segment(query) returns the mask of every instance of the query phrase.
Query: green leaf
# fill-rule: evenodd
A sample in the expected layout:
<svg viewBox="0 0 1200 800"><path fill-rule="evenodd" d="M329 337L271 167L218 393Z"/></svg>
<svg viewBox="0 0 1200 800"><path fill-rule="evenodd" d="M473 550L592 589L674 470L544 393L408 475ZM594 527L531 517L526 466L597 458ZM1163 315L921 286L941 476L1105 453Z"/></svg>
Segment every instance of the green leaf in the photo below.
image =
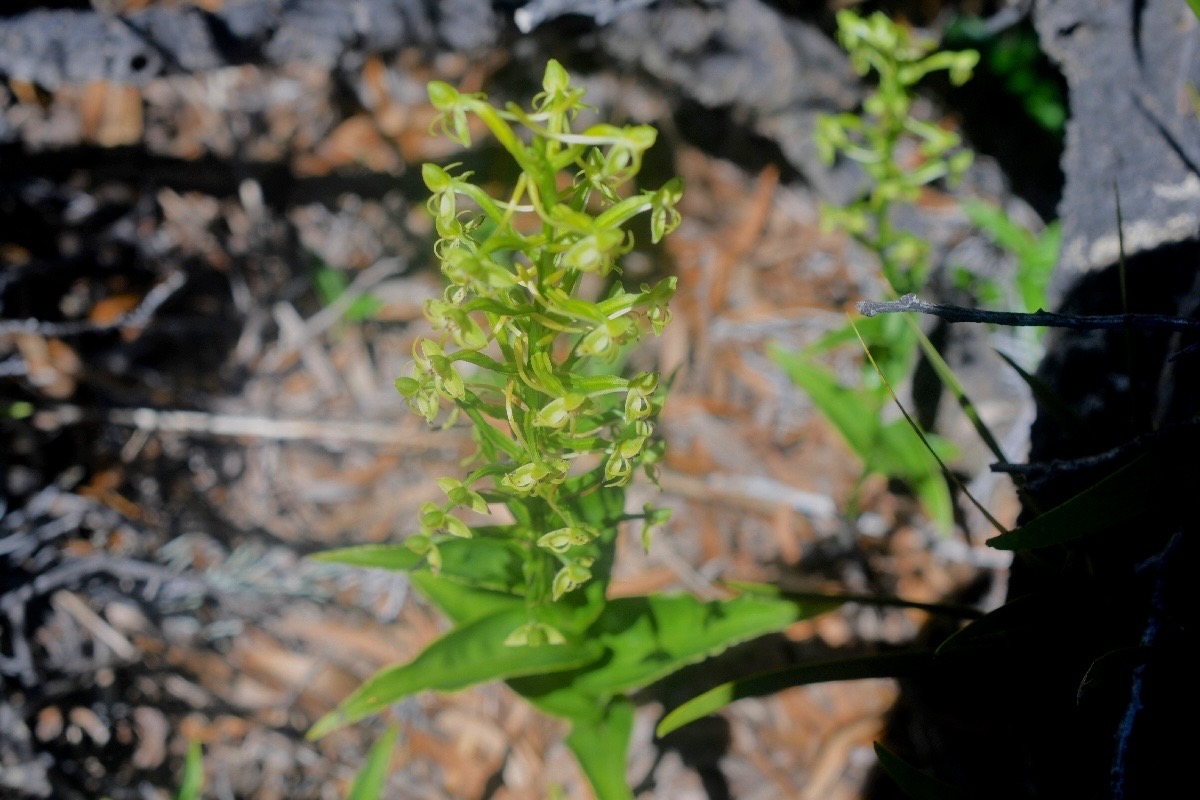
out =
<svg viewBox="0 0 1200 800"><path fill-rule="evenodd" d="M537 608L538 619L563 631L581 633L592 625L605 608L606 594L614 563L617 537L617 524L624 512L625 493L623 488L602 487L589 490L595 479L586 475L568 479L562 486L562 496L571 499L566 503L576 522L599 532L598 536L586 545L573 548L572 555L593 559L591 570L593 578L577 590L569 593L556 602Z"/></svg>
<svg viewBox="0 0 1200 800"><path fill-rule="evenodd" d="M790 379L805 392L822 414L832 423L856 454L868 463L879 431L879 417L882 401L877 394L843 386L831 370L816 363L804 354L787 352L773 345L769 351L770 357L786 371Z"/></svg>
<svg viewBox="0 0 1200 800"><path fill-rule="evenodd" d="M307 734L309 740L315 740L334 730L381 711L407 696L425 690L452 692L480 683L579 668L596 660L603 654L603 647L597 642L571 642L560 645L526 646L506 646L505 641L517 628L528 622L528 612L521 608L498 612L457 627L432 643L411 662L384 668L371 677L337 708L320 719Z"/></svg>
<svg viewBox="0 0 1200 800"><path fill-rule="evenodd" d="M882 767L906 795L914 800L970 800L975 796L959 788L946 783L916 768L880 744L875 742L874 749Z"/></svg>
<svg viewBox="0 0 1200 800"><path fill-rule="evenodd" d="M939 471L913 482L913 488L925 511L940 531L947 535L953 531L954 521L954 511L953 500L947 482Z"/></svg>
<svg viewBox="0 0 1200 800"><path fill-rule="evenodd" d="M955 484L962 493L1001 534L1009 532L970 492L947 466L934 440L925 434L900 401L893 387L879 366L866 341L860 337L860 342L867 358L876 370L885 389L901 413L904 421L921 442L931 456L936 460L944 475ZM850 326L855 327L852 320Z"/></svg>
<svg viewBox="0 0 1200 800"><path fill-rule="evenodd" d="M1162 502L1164 488L1176 483L1179 476L1167 465L1175 462L1163 457L1162 453L1147 453L1114 472L1091 487L1016 529L987 540L986 545L1003 550L1026 550L1062 544L1093 534L1133 522Z"/></svg>
<svg viewBox="0 0 1200 800"><path fill-rule="evenodd" d="M389 545L368 545L354 546L315 553L308 556L310 560L367 568L371 568L395 571L409 571L419 567L424 558L424 554L418 554L403 544L391 544Z"/></svg>
<svg viewBox="0 0 1200 800"><path fill-rule="evenodd" d="M718 653L732 646L835 608L839 602L806 601L745 595L728 600L704 602L690 595L618 598L609 602L585 636L587 641L603 645L606 657L581 668L559 674L531 676L510 682L513 687L547 713L578 719L595 715L607 697L645 686L689 664Z"/></svg>
<svg viewBox="0 0 1200 800"><path fill-rule="evenodd" d="M1198 18L1200 18L1200 0L1186 0L1189 7Z"/></svg>
<svg viewBox="0 0 1200 800"><path fill-rule="evenodd" d="M887 395L881 391L847 387L841 384L831 370L811 360L807 353L789 353L773 346L769 351L773 360L785 369L789 376L809 397L818 409L834 426L863 462L865 470L907 480L922 500L927 513L942 530L949 531L953 526L953 502L937 460L926 450L920 436L914 437L905 420L897 420L887 425L880 424L880 414ZM927 440L944 460L953 458L955 450L949 441L928 435Z"/></svg>
<svg viewBox="0 0 1200 800"><path fill-rule="evenodd" d="M953 394L979 436L997 460L1003 462L1008 462L998 442L980 416L975 405L966 394L965 388L933 344L909 314L900 315L910 327L921 347L928 361L935 371L942 383Z"/></svg>
<svg viewBox="0 0 1200 800"><path fill-rule="evenodd" d="M524 593L525 580L522 571L526 551L515 540L487 537L512 536L507 528L483 526L472 529L476 537L470 540L452 536L436 537L434 541L441 554L440 577L464 583L480 588L516 594ZM315 560L361 567L400 571L411 571L421 566L425 556L415 553L403 543L356 546L318 553L309 557Z"/></svg>
<svg viewBox="0 0 1200 800"><path fill-rule="evenodd" d="M346 800L379 800L382 796L391 758L394 752L399 730L393 724L371 749L351 788Z"/></svg>
<svg viewBox="0 0 1200 800"><path fill-rule="evenodd" d="M810 602L844 604L849 603L880 607L909 608L964 619L978 619L985 615L978 610L968 606L917 602L891 596L876 594L864 594L824 593L785 591L777 585L757 582L726 579L722 584L741 593L761 596L786 598L798 602Z"/></svg>
<svg viewBox="0 0 1200 800"><path fill-rule="evenodd" d="M526 608L525 598L513 594L474 587L461 581L424 571L411 573L410 580L420 593L437 606L456 624L462 625L499 612Z"/></svg>
<svg viewBox="0 0 1200 800"><path fill-rule="evenodd" d="M1034 236L1027 228L1014 222L1003 208L995 204L967 198L962 205L963 210L972 223L998 246L1020 257L1034 246Z"/></svg>
<svg viewBox="0 0 1200 800"><path fill-rule="evenodd" d="M668 713L660 722L655 735L662 737L689 723L715 712L740 699L769 695L794 687L822 682L897 677L914 673L930 663L932 652L918 651L877 655L792 666L725 683L691 699Z"/></svg>
<svg viewBox="0 0 1200 800"><path fill-rule="evenodd" d="M317 268L313 276L314 286L323 305L327 305L331 303L344 293L348 286L348 282L344 275L339 271L327 266Z"/></svg>
<svg viewBox="0 0 1200 800"><path fill-rule="evenodd" d="M313 276L315 287L323 305L329 305L345 293L349 283L341 271L328 267L320 267ZM375 316L384 304L382 300L370 294L360 294L354 298L343 313L343 317L352 322L360 322Z"/></svg>
<svg viewBox="0 0 1200 800"><path fill-rule="evenodd" d="M906 419L898 419L882 427L876 443L866 463L870 469L905 480L921 500L926 513L943 533L953 530L954 512L952 498L938 458L947 461L957 456L957 448L948 440L933 434L926 434L924 443L920 435L916 435ZM937 455L937 459L927 448L927 444Z"/></svg>
<svg viewBox="0 0 1200 800"><path fill-rule="evenodd" d="M1051 223L1038 235L1011 219L1001 206L974 200L965 200L963 206L966 214L994 243L1013 254L1017 259L1017 273L1015 281L1025 310L1031 313L1043 308L1048 304L1046 292L1052 272L1057 263L1061 240L1061 229L1058 223Z"/></svg>
<svg viewBox="0 0 1200 800"><path fill-rule="evenodd" d="M499 362L477 351L467 349L458 351L449 355L450 361L465 361L499 374L511 375L516 373L515 367Z"/></svg>
<svg viewBox="0 0 1200 800"><path fill-rule="evenodd" d="M802 352L810 356L820 355L841 346L858 342L852 326L845 325L823 335L814 342L804 347ZM871 342L879 341L883 337L886 315L879 316L864 319L858 323L864 337Z"/></svg>
<svg viewBox="0 0 1200 800"><path fill-rule="evenodd" d="M597 800L633 800L633 795L625 779L627 755L634 717L634 705L624 697L617 697L610 702L599 719L576 721L566 741L592 787Z"/></svg>
<svg viewBox="0 0 1200 800"><path fill-rule="evenodd" d="M203 788L204 778L202 747L200 742L193 740L189 744L185 760L184 772L181 781L180 788L175 800L200 800Z"/></svg>
<svg viewBox="0 0 1200 800"><path fill-rule="evenodd" d="M868 465L881 472L916 483L934 475L941 477L942 471L937 460L948 461L958 456L958 448L953 442L935 434L925 434L928 448L905 419L897 419L881 427L877 440L869 455Z"/></svg>

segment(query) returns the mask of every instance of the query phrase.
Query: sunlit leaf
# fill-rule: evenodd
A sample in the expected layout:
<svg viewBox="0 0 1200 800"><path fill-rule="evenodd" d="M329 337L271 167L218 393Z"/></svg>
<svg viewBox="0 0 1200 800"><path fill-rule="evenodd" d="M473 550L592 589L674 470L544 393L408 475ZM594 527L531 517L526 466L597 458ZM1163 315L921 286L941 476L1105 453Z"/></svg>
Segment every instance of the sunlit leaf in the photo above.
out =
<svg viewBox="0 0 1200 800"><path fill-rule="evenodd" d="M612 700L603 710L603 715L597 719L576 722L565 742L578 761L592 788L597 800L633 800L633 795L625 778L626 762L634 715L633 703L622 697Z"/></svg>
<svg viewBox="0 0 1200 800"><path fill-rule="evenodd" d="M396 726L390 726L370 750L364 763L353 783L346 800L377 800L381 798L387 777L389 765L394 752L399 731Z"/></svg>
<svg viewBox="0 0 1200 800"><path fill-rule="evenodd" d="M485 526L474 529L477 535L469 540L453 536L434 537L441 556L440 575L445 579L463 582L481 588L512 593L523 593L525 582L522 570L526 551L516 542L508 539L486 538L490 535L500 535L503 529ZM402 543L356 546L312 554L311 559L324 562L396 571L411 571L421 566L425 557Z"/></svg>
<svg viewBox="0 0 1200 800"><path fill-rule="evenodd" d="M937 349L910 315L905 314L901 317L908 323L928 361L935 371L942 383L955 397L960 407L968 418L980 438L987 446L995 458L1001 462L1008 462L998 442L980 416L977 408L966 393L965 388Z"/></svg>
<svg viewBox="0 0 1200 800"><path fill-rule="evenodd" d="M383 710L392 704L414 693L428 690L451 692L484 682L574 669L595 661L605 650L598 642L571 642L559 645L513 647L504 644L511 634L529 620L525 609L513 609L496 613L456 627L430 645L411 662L382 669L364 683L336 709L322 717L308 732L308 739L317 739L336 729Z"/></svg>
<svg viewBox="0 0 1200 800"><path fill-rule="evenodd" d="M474 587L463 582L426 571L417 571L410 576L410 580L420 593L432 602L456 624L461 625L503 611L510 611L524 608L526 604L524 597L515 594Z"/></svg>
<svg viewBox="0 0 1200 800"><path fill-rule="evenodd" d="M549 713L576 719L595 713L608 697L645 686L681 668L747 640L782 629L795 622L831 610L840 604L835 601L806 601L745 595L726 600L704 602L689 595L620 598L610 601L585 635L587 641L603 645L605 657L582 668L558 674L539 675L512 681L513 688Z"/></svg>
<svg viewBox="0 0 1200 800"><path fill-rule="evenodd" d="M189 744L185 760L184 770L176 800L200 800L204 782L202 747L200 741L192 740Z"/></svg>
<svg viewBox="0 0 1200 800"><path fill-rule="evenodd" d="M921 427L902 404L893 387L879 366L866 341L860 335L860 342L867 358L876 370L888 394L901 413L904 421L932 457L936 460L944 475L955 484L958 489L1000 533L1008 533L1008 531L967 488L947 466L934 440L925 434ZM852 320L850 326L857 328Z"/></svg>
<svg viewBox="0 0 1200 800"><path fill-rule="evenodd" d="M805 354L788 352L773 346L769 352L770 357L785 370L791 380L803 390L817 408L834 426L856 454L865 461L869 458L878 435L881 404L875 395L842 385L833 371L815 362Z"/></svg>

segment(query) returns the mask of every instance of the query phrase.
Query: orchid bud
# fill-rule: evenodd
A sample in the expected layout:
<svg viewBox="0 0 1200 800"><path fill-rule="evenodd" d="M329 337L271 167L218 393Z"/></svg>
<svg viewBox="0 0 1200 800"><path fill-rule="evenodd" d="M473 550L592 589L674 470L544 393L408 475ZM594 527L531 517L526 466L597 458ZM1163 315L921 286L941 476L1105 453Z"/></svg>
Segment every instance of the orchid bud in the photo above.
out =
<svg viewBox="0 0 1200 800"><path fill-rule="evenodd" d="M582 528L574 527L565 527L547 533L538 539L538 545L559 553L565 553L570 547L583 545L595 538L595 534Z"/></svg>
<svg viewBox="0 0 1200 800"><path fill-rule="evenodd" d="M605 486L625 486L632 477L632 464L628 458L615 449L607 459L604 470Z"/></svg>
<svg viewBox="0 0 1200 800"><path fill-rule="evenodd" d="M576 412L587 399L585 395L574 393L568 393L563 396L556 398L538 411L534 418L534 425L540 427L547 427L555 429L560 429L566 426L574 417Z"/></svg>
<svg viewBox="0 0 1200 800"><path fill-rule="evenodd" d="M592 558L579 558L570 562L561 569L555 576L552 583L553 600L557 601L563 595L578 588L592 578L590 568L593 562Z"/></svg>
<svg viewBox="0 0 1200 800"><path fill-rule="evenodd" d="M545 467L538 463L532 462L523 465L505 475L501 480L501 485L520 495L527 495L533 492L537 487L539 482L546 474Z"/></svg>
<svg viewBox="0 0 1200 800"><path fill-rule="evenodd" d="M566 640L562 633L552 626L543 623L531 621L515 629L504 641L504 646L508 647L527 646L556 645L564 644Z"/></svg>
<svg viewBox="0 0 1200 800"><path fill-rule="evenodd" d="M487 504L481 495L467 487L463 482L448 477L444 477L437 480L438 486L446 493L449 500L456 506L467 506L477 513L484 514L489 513Z"/></svg>
<svg viewBox="0 0 1200 800"><path fill-rule="evenodd" d="M651 226L652 242L657 243L664 237L676 229L681 222L682 218L676 206L681 199L684 187L682 179L677 177L669 181L653 194L651 201Z"/></svg>

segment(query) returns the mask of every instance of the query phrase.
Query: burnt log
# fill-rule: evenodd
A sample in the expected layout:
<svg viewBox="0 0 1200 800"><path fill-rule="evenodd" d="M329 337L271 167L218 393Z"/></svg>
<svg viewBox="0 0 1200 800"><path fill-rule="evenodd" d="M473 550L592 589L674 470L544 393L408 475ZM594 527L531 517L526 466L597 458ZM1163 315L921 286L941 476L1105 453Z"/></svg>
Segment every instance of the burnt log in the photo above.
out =
<svg viewBox="0 0 1200 800"><path fill-rule="evenodd" d="M367 54L393 51L410 46L441 46L462 50L494 44L500 32L500 21L487 0L453 0L441 3L430 0L355 0L349 3L308 0L284 4L268 0L232 0L213 12L196 7L153 7L126 15L74 10L38 10L0 20L0 75L52 90L65 83L80 83L100 80L141 85L163 75L204 71L242 64L278 64L301 61L329 69L356 64Z"/></svg>

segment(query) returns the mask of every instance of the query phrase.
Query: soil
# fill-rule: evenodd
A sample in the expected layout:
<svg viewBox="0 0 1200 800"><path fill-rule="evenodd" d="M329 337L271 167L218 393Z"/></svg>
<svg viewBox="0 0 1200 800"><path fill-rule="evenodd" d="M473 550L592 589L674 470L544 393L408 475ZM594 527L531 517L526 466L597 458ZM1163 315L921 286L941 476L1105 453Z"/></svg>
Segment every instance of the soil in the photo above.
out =
<svg viewBox="0 0 1200 800"><path fill-rule="evenodd" d="M420 304L441 291L418 164L462 160L497 183L506 177L487 143L467 153L426 135L432 113L421 88L431 78L514 97L530 86L529 58L497 47L481 58L414 50L366 59L358 69L332 74L309 65L247 66L155 79L140 89L99 82L47 91L13 82L0 89L0 113L20 135L0 147L0 303L3 321L30 320L0 335L0 797L149 799L172 797L189 740L203 743L208 798L342 798L369 747L390 720L403 730L385 797L490 799L590 796L554 721L539 716L503 685L407 699L386 715L310 743L303 732L378 667L414 657L446 624L398 575L321 566L304 556L337 545L395 540L472 447L465 429L428 430L393 390L416 338L429 332ZM661 486L633 484L630 507L652 500L675 511L647 554L631 529L623 539L612 594L684 590L710 597L720 579L767 580L793 588L996 605L1003 599L1006 562L982 544L989 528L970 514L950 536L937 532L902 486L867 481L854 519L844 514L862 465L767 355L768 344L797 349L842 325L854 301L883 292L872 257L820 225L820 196L766 142L729 115L674 97L642 72L600 63L583 53L577 65L604 119L649 121L662 131L646 181L677 172L687 180L682 227L659 248L638 248L624 265L630 281L678 275L674 324L632 357L638 366L677 374L661 426L669 448ZM720 681L777 664L909 645L929 620L924 612L853 605L728 653L641 693L628 777L643 799L861 798L900 689L890 680L824 684L742 702L661 742L651 732L665 709ZM987 334L951 340L969 391L1018 460L1033 410L1022 384L1003 370ZM916 210L947 265L1011 270L1003 254L971 231L954 195L930 189ZM1020 510L1010 485L987 471L986 455L966 447L955 468L1006 525ZM963 189L1036 217L1010 190L1003 170L984 155ZM965 424L942 402L938 429L965 442ZM316 281L332 273L351 288L339 300L321 296ZM346 313L359 292L373 298L368 315ZM957 117L930 99L928 111L950 126Z"/></svg>

